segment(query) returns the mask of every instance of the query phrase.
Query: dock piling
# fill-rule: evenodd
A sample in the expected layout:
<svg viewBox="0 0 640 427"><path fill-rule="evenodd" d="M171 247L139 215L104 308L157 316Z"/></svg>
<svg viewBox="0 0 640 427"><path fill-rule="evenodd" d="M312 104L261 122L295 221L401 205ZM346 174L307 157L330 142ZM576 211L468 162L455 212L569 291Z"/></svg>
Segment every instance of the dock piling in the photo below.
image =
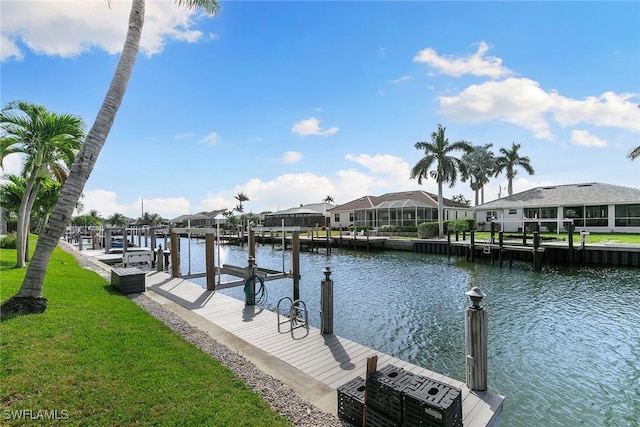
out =
<svg viewBox="0 0 640 427"><path fill-rule="evenodd" d="M321 319L321 334L333 334L333 282L330 278L331 272L330 268L326 267L323 272L325 276L325 279L321 281L321 313L320 311Z"/></svg>
<svg viewBox="0 0 640 427"><path fill-rule="evenodd" d="M466 339L466 383L470 390L487 391L487 344L488 332L486 310L480 304L485 295L479 287L475 287L466 293L473 304L466 309L465 333Z"/></svg>

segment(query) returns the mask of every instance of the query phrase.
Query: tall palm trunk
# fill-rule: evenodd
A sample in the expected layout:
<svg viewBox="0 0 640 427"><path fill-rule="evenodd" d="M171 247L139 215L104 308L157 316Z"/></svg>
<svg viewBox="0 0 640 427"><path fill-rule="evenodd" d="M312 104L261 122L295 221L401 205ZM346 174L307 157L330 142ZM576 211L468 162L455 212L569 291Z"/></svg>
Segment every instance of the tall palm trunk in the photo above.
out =
<svg viewBox="0 0 640 427"><path fill-rule="evenodd" d="M26 244L28 236L30 212L29 203L34 187L36 179L35 173L32 173L26 183L23 195L21 201L18 214L16 234L17 253L16 262L16 268L25 268L26 252ZM30 206L34 206L32 202Z"/></svg>
<svg viewBox="0 0 640 427"><path fill-rule="evenodd" d="M443 206L443 183L440 181L438 181L438 219L439 233L439 237L444 237L444 220L443 215L444 217Z"/></svg>
<svg viewBox="0 0 640 427"><path fill-rule="evenodd" d="M142 29L144 21L145 4L144 0L133 0L130 13L128 30L122 53L109 88L95 121L71 167L70 173L62 187L56 204L46 227L39 237L33 258L28 267L25 278L19 291L12 299L3 304L2 317L23 313L43 312L46 308L46 299L42 297L43 283L47 265L51 256L72 216L73 211L110 131L123 98L134 67L139 48Z"/></svg>
<svg viewBox="0 0 640 427"><path fill-rule="evenodd" d="M36 181L29 194L27 203L25 220L23 229L24 247L24 261L27 262L29 261L28 241L31 228L31 213L32 213L34 204L41 186L41 180L36 177Z"/></svg>

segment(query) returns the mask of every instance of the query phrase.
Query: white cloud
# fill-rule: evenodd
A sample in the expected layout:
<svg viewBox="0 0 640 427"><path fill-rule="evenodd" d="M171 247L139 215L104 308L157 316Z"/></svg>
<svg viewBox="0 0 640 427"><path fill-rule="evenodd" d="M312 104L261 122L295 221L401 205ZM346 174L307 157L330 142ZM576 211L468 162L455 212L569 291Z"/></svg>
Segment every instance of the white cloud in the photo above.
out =
<svg viewBox="0 0 640 427"><path fill-rule="evenodd" d="M591 134L587 131L581 130L573 130L571 133L571 140L573 144L579 145L595 147L604 147L608 145L606 141L599 138Z"/></svg>
<svg viewBox="0 0 640 427"><path fill-rule="evenodd" d="M579 100L567 98L554 94L554 117L557 122L563 126L569 126L581 123L587 123L599 126L610 127L614 127L631 130L640 131L640 121L637 103L629 101L638 95L634 94L619 94L609 91L599 96L590 96L583 100Z"/></svg>
<svg viewBox="0 0 640 427"><path fill-rule="evenodd" d="M37 54L66 57L71 57L95 49L100 49L112 54L120 53L124 41L130 9L130 2L115 0L108 2L101 0L85 0L81 1L39 1L35 7L34 2L24 1L3 1L1 22L2 34L2 61L10 58L21 59L23 55L22 46ZM173 39L192 43L206 38L201 31L193 29L196 19L204 13L177 6L172 2L158 1L151 1L146 4L145 22L141 42L141 50L148 56L162 52L167 39Z"/></svg>
<svg viewBox="0 0 640 427"><path fill-rule="evenodd" d="M405 81L411 80L413 78L409 76L402 76L396 79L390 80L390 83L399 83Z"/></svg>
<svg viewBox="0 0 640 427"><path fill-rule="evenodd" d="M331 127L327 129L321 129L319 120L313 117L301 120L292 127L291 132L302 136L315 135L326 136L333 135L338 132L339 128L335 127Z"/></svg>
<svg viewBox="0 0 640 427"><path fill-rule="evenodd" d="M362 154L355 156L347 153L345 159L355 162L365 167L372 176L375 185L379 187L392 187L404 189L409 185L414 186L416 185L415 181L410 180L410 166L405 160L399 157L390 155L378 154L372 156L367 154Z"/></svg>
<svg viewBox="0 0 640 427"><path fill-rule="evenodd" d="M451 119L460 121L477 122L497 119L524 127L534 132L535 136L539 138L551 138L552 135L545 115L552 107L554 102L550 94L541 89L539 83L526 78L509 78L502 81L489 81L481 84L469 86L456 95L439 97L441 112Z"/></svg>
<svg viewBox="0 0 640 427"><path fill-rule="evenodd" d="M13 58L17 60L22 60L24 56L17 45L16 46L15 40L8 37L4 34L0 34L0 62L8 59Z"/></svg>
<svg viewBox="0 0 640 427"><path fill-rule="evenodd" d="M204 138L199 141L203 143L210 145L214 145L218 143L219 141L219 137L216 132L212 132Z"/></svg>
<svg viewBox="0 0 640 427"><path fill-rule="evenodd" d="M292 164L292 163L296 163L301 160L303 156L302 153L293 151L289 151L285 153L284 153L281 159L283 163Z"/></svg>
<svg viewBox="0 0 640 427"><path fill-rule="evenodd" d="M463 122L477 122L493 120L500 120L520 126L532 131L537 138L552 138L549 121L552 119L564 127L580 123L619 128L634 131L640 130L636 103L630 101L636 95L607 92L599 96L593 96L580 100L563 97L554 91L546 91L540 87L539 83L527 78L509 78L502 81L492 81L470 86L453 96L443 96L439 98L441 112L449 118Z"/></svg>
<svg viewBox="0 0 640 427"><path fill-rule="evenodd" d="M485 76L496 79L510 75L511 71L502 65L502 59L497 57L484 57L485 53L489 50L489 46L483 41L480 41L477 52L464 57L457 57L446 55L438 55L434 49L430 48L423 49L414 56L413 61L427 64L442 74L458 77L467 74L471 74L477 76Z"/></svg>

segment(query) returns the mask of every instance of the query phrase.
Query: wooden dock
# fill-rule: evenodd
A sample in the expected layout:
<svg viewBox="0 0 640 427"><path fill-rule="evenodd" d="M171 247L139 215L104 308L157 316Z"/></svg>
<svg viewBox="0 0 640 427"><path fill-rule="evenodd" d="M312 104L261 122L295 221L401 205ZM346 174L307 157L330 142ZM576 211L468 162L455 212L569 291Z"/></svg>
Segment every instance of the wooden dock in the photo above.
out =
<svg viewBox="0 0 640 427"><path fill-rule="evenodd" d="M367 357L378 354L378 368L391 364L416 374L426 376L461 389L463 422L465 427L497 427L502 419L504 397L494 393L471 391L461 382L385 354L333 334L323 335L315 327L288 329L288 319L273 312L257 306L245 306L244 302L209 290L181 278L174 278L163 272L151 272L146 275L147 291L151 291L177 304L227 332L334 390L351 380L365 374ZM336 405L332 413L337 414ZM337 392L333 401L337 402ZM284 322L279 329L277 325Z"/></svg>

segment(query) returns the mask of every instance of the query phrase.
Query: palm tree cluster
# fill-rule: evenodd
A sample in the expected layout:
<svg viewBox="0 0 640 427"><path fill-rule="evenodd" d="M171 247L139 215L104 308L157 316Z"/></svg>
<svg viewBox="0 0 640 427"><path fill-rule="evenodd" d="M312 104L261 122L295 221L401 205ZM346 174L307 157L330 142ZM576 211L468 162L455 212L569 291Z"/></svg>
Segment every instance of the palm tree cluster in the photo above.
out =
<svg viewBox="0 0 640 427"><path fill-rule="evenodd" d="M11 189L19 195L20 201L17 211L17 256L16 267L23 268L27 259L26 245L33 212L37 212L41 228L46 223L57 201L60 187L67 179L70 167L75 158L84 138L85 126L82 120L78 117L67 114L59 114L49 111L45 107L24 101L13 101L4 106L0 113L0 125L3 133L0 137L0 167L7 156L18 153L23 154L23 162L21 177L24 181L12 180L13 185Z"/></svg>
<svg viewBox="0 0 640 427"><path fill-rule="evenodd" d="M491 150L492 144L487 144L480 146L474 146L467 141L462 140L450 143L445 134L446 128L439 124L437 130L431 133L431 142L415 142L415 148L424 151L424 157L419 160L411 170L410 179L417 179L418 184L422 184L422 180L430 177L438 183L438 213L439 235L444 236L443 213L443 184L448 183L450 187L454 186L460 173L461 181L469 181L471 189L475 191L475 204L484 203L484 186L488 183L490 178L504 173L508 180L508 193L510 197L513 193L513 180L517 173L517 168L521 167L529 174L534 174L534 170L531 166L529 158L518 153L521 145L514 142L510 149L500 148L500 156L496 157ZM453 152L462 152L461 158L453 157Z"/></svg>

